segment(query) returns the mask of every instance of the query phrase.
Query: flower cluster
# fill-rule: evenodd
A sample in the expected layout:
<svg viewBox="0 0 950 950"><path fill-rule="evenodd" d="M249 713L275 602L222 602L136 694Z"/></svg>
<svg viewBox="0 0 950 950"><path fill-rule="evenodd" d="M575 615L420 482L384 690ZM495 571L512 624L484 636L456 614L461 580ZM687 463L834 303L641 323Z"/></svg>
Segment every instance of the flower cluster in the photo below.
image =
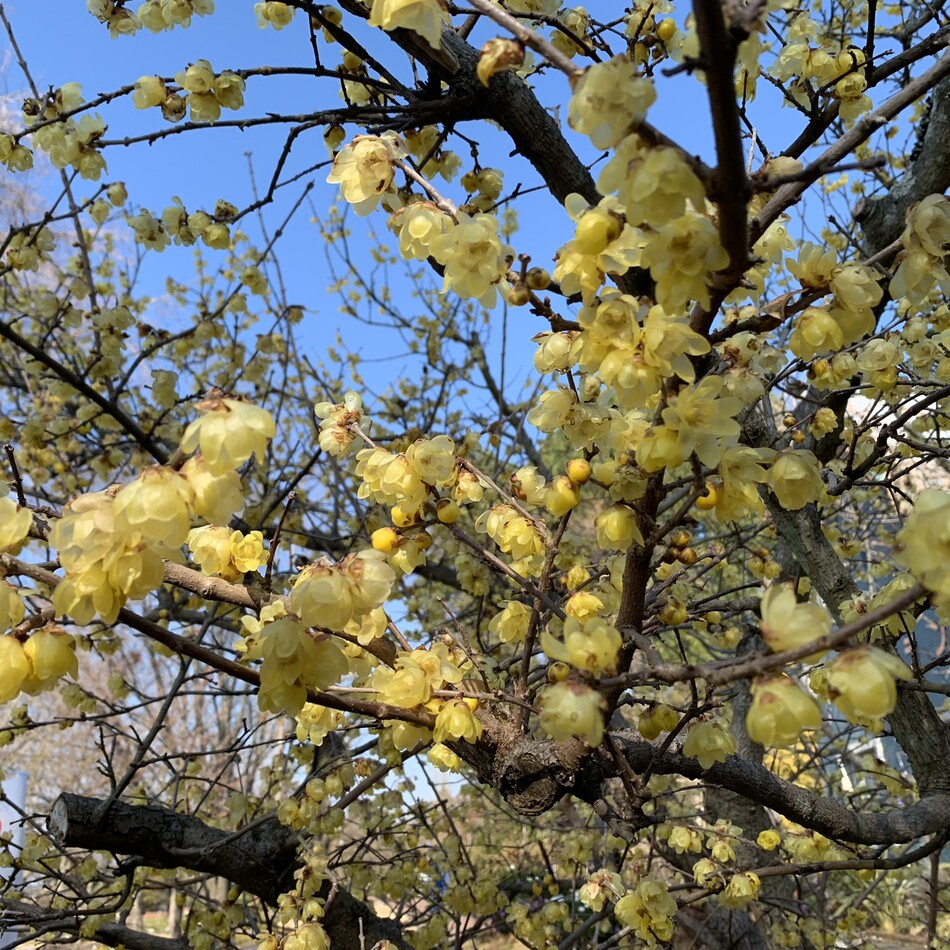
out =
<svg viewBox="0 0 950 950"><path fill-rule="evenodd" d="M249 617L241 618L247 635L237 645L243 652L245 661L261 660L259 702L261 710L283 711L295 717L302 709L307 699L307 689L321 690L339 681L350 670L347 656L331 636L310 633L307 625L286 611L282 603L278 601L262 609L260 619Z"/></svg>
<svg viewBox="0 0 950 950"><path fill-rule="evenodd" d="M347 455L352 449L357 435L352 429L352 425L358 425L365 429L369 428L370 420L363 415L362 399L358 393L349 390L345 395L342 403L321 402L314 406L314 412L319 421L319 444L322 450L337 458Z"/></svg>
<svg viewBox="0 0 950 950"><path fill-rule="evenodd" d="M54 688L62 677L68 674L75 678L78 674L78 664L75 652L75 639L58 628L46 627L33 632L23 643L18 637L10 635L0 636L0 703L5 703L15 698L22 691L32 695ZM4 597L2 589L10 586L0 581L0 611L2 611ZM20 604L20 620L23 615L22 602L17 598Z"/></svg>
<svg viewBox="0 0 950 950"><path fill-rule="evenodd" d="M268 411L233 398L212 397L198 404L198 408L203 410L203 415L188 425L182 437L181 450L188 454L200 449L208 471L217 477L241 467L253 454L260 460L264 460L268 442L276 434L276 425L272 415Z"/></svg>
<svg viewBox="0 0 950 950"><path fill-rule="evenodd" d="M97 614L107 623L113 623L127 600L140 598L159 587L164 579L163 553L169 553L141 532L153 527L165 534L165 524L160 520L139 522L138 530L131 528L128 508L121 529L114 504L115 492L100 492L79 496L67 505L61 518L51 526L49 544L59 552L59 560L67 574L53 592L53 606L59 614L67 614L78 623L87 624ZM177 492L173 489L168 501L173 509L178 503Z"/></svg>
<svg viewBox="0 0 950 950"><path fill-rule="evenodd" d="M582 196L572 193L565 198L565 208L576 226L574 239L559 248L553 278L559 281L562 291L569 294L580 293L585 303L591 303L606 274L622 274L640 263L643 234L638 229L628 226L622 218L623 207L616 198L605 198L592 208Z"/></svg>
<svg viewBox="0 0 950 950"><path fill-rule="evenodd" d="M406 148L401 139L393 132L387 132L380 136L357 136L336 154L330 173L326 180L330 183L339 184L344 199L350 204L357 215L365 216L375 209L381 199L392 187L395 169L393 161L406 156Z"/></svg>
<svg viewBox="0 0 950 950"><path fill-rule="evenodd" d="M434 691L444 688L446 684L458 684L462 679L462 672L453 660L444 644L437 642L428 649L419 649L397 655L395 669L380 667L373 672L371 684L379 693L381 700L389 704L409 708L429 703Z"/></svg>
<svg viewBox="0 0 950 950"><path fill-rule="evenodd" d="M480 515L476 523L476 528L487 533L503 552L510 555L516 563L516 570L520 566L526 575L531 576L540 570L543 550L543 542L534 524L509 505L497 505Z"/></svg>
<svg viewBox="0 0 950 950"><path fill-rule="evenodd" d="M500 240L498 219L491 214L477 213L473 215L460 212L455 226L432 238L429 246L431 255L444 267L443 292L452 291L461 297L475 299L484 307L494 307L499 287L503 285L509 264L514 258L514 249Z"/></svg>
<svg viewBox="0 0 950 950"><path fill-rule="evenodd" d="M364 616L382 605L389 596L396 575L382 553L375 550L365 550L349 556L336 565L323 560L305 567L296 578L290 600L290 607L307 627L318 627L341 633L352 620L360 621Z"/></svg>
<svg viewBox="0 0 950 950"><path fill-rule="evenodd" d="M654 946L658 941L665 942L671 939L673 931L673 918L677 911L676 901L669 894L665 884L653 878L644 877L639 882L636 888L628 893L617 902L614 908L614 915L620 923L632 929L636 935L649 946Z"/></svg>
<svg viewBox="0 0 950 950"><path fill-rule="evenodd" d="M187 109L193 121L215 122L220 117L222 108L238 111L244 104L245 79L228 69L216 75L208 60L199 59L174 77L180 91L170 90L162 78L155 75L145 75L136 80L133 90L133 104L140 109L159 107L165 120L176 122L184 118Z"/></svg>
<svg viewBox="0 0 950 950"><path fill-rule="evenodd" d="M459 478L455 443L447 436L441 435L428 439L417 440L403 453L393 453L379 447L363 449L357 455L356 473L362 480L358 493L359 498L368 498L380 504L397 506L408 524L414 520L413 515L423 507L432 488L456 486Z"/></svg>
<svg viewBox="0 0 950 950"><path fill-rule="evenodd" d="M950 296L950 275L947 268L946 259L950 245L950 199L943 195L935 194L925 197L908 213L907 224L901 236L904 249L899 256L899 265L890 284L889 291L894 299L905 298L914 310L920 310L936 284L944 296Z"/></svg>
<svg viewBox="0 0 950 950"><path fill-rule="evenodd" d="M246 573L256 571L267 562L267 553L264 547L262 531L253 531L246 535L239 531L217 525L206 525L192 530L188 533L187 543L194 559L204 574L221 576L228 580L236 580Z"/></svg>
<svg viewBox="0 0 950 950"><path fill-rule="evenodd" d="M77 120L69 118L42 126L34 131L31 136L33 148L46 152L54 166L61 169L71 166L84 179L97 181L106 169L106 161L96 147L105 132L104 120L97 114L86 113ZM28 99L24 104L24 116L28 125L43 118L53 118L48 114L52 109L53 115L76 108L82 102L77 84L68 84L75 89L59 100L53 99L54 105L44 107L38 100Z"/></svg>
<svg viewBox="0 0 950 950"><path fill-rule="evenodd" d="M632 127L643 121L649 108L656 99L656 91L649 80L638 75L636 65L623 58L615 58L589 67L576 83L569 106L568 121L574 130L589 137L596 148L607 149L616 146Z"/></svg>

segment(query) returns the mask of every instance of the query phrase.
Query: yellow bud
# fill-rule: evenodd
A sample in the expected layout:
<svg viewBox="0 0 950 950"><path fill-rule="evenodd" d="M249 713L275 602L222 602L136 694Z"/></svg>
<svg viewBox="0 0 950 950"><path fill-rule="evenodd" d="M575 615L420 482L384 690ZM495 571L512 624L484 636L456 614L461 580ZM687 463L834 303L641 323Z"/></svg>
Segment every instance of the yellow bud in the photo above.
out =
<svg viewBox="0 0 950 950"><path fill-rule="evenodd" d="M401 528L409 527L415 524L419 521L419 513L417 510L405 511L401 505L394 505L391 511L391 518L394 525Z"/></svg>
<svg viewBox="0 0 950 950"><path fill-rule="evenodd" d="M659 612L658 616L663 623L671 626L675 626L684 623L687 619L688 613L686 605L674 598L663 607Z"/></svg>
<svg viewBox="0 0 950 950"><path fill-rule="evenodd" d="M690 566L696 563L698 556L696 550L691 547L687 547L679 551L678 559L683 565Z"/></svg>
<svg viewBox="0 0 950 950"><path fill-rule="evenodd" d="M698 498L695 505L702 510L711 510L715 508L718 503L719 497L718 489L713 483L707 482L706 487L706 494Z"/></svg>
<svg viewBox="0 0 950 950"><path fill-rule="evenodd" d="M570 673L570 667L565 663L560 661L556 661L549 666L547 670L547 678L550 683L556 683L564 681Z"/></svg>
<svg viewBox="0 0 950 950"><path fill-rule="evenodd" d="M653 710L647 710L639 716L637 724L638 730L642 737L650 741L654 740L660 735L661 729L659 725L655 720L653 714Z"/></svg>
<svg viewBox="0 0 950 950"><path fill-rule="evenodd" d="M585 459L577 458L571 460L567 463L566 470L568 477L575 486L584 485L591 478L592 470L590 462Z"/></svg>
<svg viewBox="0 0 950 950"><path fill-rule="evenodd" d="M665 18L656 25L656 32L658 37L665 43L670 41L676 33L676 25L674 20L670 18Z"/></svg>
<svg viewBox="0 0 950 950"><path fill-rule="evenodd" d="M440 522L446 524L451 524L456 522L460 515L460 509L457 503L451 499L443 498L437 504L437 517Z"/></svg>
<svg viewBox="0 0 950 950"><path fill-rule="evenodd" d="M691 534L685 530L681 529L672 533L670 540L671 545L678 548L685 548L691 543Z"/></svg>
<svg viewBox="0 0 950 950"><path fill-rule="evenodd" d="M513 306L523 306L530 302L531 294L529 290L521 283L517 283L511 289L508 294L508 303Z"/></svg>
<svg viewBox="0 0 950 950"><path fill-rule="evenodd" d="M551 285L551 276L549 272L543 268L539 267L531 267L525 276L525 283L527 287L533 290L545 290Z"/></svg>
<svg viewBox="0 0 950 950"><path fill-rule="evenodd" d="M432 544L432 538L424 529L412 535L411 539L421 551L427 550Z"/></svg>
<svg viewBox="0 0 950 950"><path fill-rule="evenodd" d="M371 538L372 547L384 553L390 553L394 551L399 541L399 536L393 528L389 527L383 527L373 532Z"/></svg>
<svg viewBox="0 0 950 950"><path fill-rule="evenodd" d="M583 215L577 225L574 242L577 249L583 254L597 255L604 251L609 244L619 236L622 230L622 223L617 216L608 212L590 211Z"/></svg>

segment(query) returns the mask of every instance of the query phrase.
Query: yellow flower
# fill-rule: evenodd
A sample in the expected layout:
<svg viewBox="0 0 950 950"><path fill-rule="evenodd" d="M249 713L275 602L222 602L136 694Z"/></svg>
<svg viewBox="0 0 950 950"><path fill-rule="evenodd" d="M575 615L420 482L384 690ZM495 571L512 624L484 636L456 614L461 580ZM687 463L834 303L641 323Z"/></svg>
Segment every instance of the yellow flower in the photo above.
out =
<svg viewBox="0 0 950 950"><path fill-rule="evenodd" d="M113 508L116 531L131 534L137 531L150 541L176 548L183 543L189 531L191 510L194 498L194 491L187 478L180 473L165 467L152 467L143 470L135 480L120 490L115 497Z"/></svg>
<svg viewBox="0 0 950 950"><path fill-rule="evenodd" d="M656 99L655 89L649 80L637 75L636 65L627 60L619 57L589 67L577 82L569 105L568 122L575 131L588 136L597 149L607 149L617 145L632 127L643 121L649 108Z"/></svg>
<svg viewBox="0 0 950 950"><path fill-rule="evenodd" d="M654 438L661 439L662 449L651 456L647 452L650 443L641 443L637 450L637 462L647 471L655 471L672 463L674 467L695 454L704 465L712 467L718 465L726 441L737 437L741 429L734 416L743 408L741 402L736 397L722 396L724 382L721 376L707 376L694 386L686 387L670 400L670 405L662 411L663 426L654 428ZM667 465L660 464L662 458L668 459Z"/></svg>
<svg viewBox="0 0 950 950"><path fill-rule="evenodd" d="M833 619L824 607L811 603L799 603L791 586L783 584L774 584L765 591L761 601L761 634L772 650L777 652L806 645L830 632ZM813 658L821 656L824 651L820 651Z"/></svg>
<svg viewBox="0 0 950 950"><path fill-rule="evenodd" d="M766 829L759 833L756 840L759 847L768 852L774 851L781 843L782 839L780 833L773 829Z"/></svg>
<svg viewBox="0 0 950 950"><path fill-rule="evenodd" d="M200 59L188 66L184 72L176 74L176 82L188 93L204 94L212 92L214 85L215 75L209 61Z"/></svg>
<svg viewBox="0 0 950 950"><path fill-rule="evenodd" d="M769 486L782 507L788 510L798 510L810 503L817 501L824 488L820 465L815 455L811 451L789 449L778 453L772 464L769 475Z"/></svg>
<svg viewBox="0 0 950 950"><path fill-rule="evenodd" d="M734 875L719 896L720 903L730 909L745 908L749 903L757 898L760 886L760 878L753 872L745 872Z"/></svg>
<svg viewBox="0 0 950 950"><path fill-rule="evenodd" d="M8 636L0 636L0 703L8 702L19 694L22 685L30 673L30 665L22 644L16 637Z"/></svg>
<svg viewBox="0 0 950 950"><path fill-rule="evenodd" d="M708 769L716 762L724 762L728 756L735 753L736 747L734 738L723 723L718 720L696 723L690 728L682 750L684 756L697 759L703 769Z"/></svg>
<svg viewBox="0 0 950 950"><path fill-rule="evenodd" d="M920 583L943 600L950 598L950 493L934 489L927 489L918 494L912 510L898 534L894 560L907 568Z"/></svg>
<svg viewBox="0 0 950 950"><path fill-rule="evenodd" d="M722 521L736 520L750 513L758 513L764 507L756 485L768 482L768 473L764 466L774 459L774 451L767 448L753 448L743 445L724 447L718 469L722 482L717 491L715 508L717 517Z"/></svg>
<svg viewBox="0 0 950 950"><path fill-rule="evenodd" d="M601 912L606 902L613 900L624 891L621 877L618 873L601 869L592 873L588 881L581 888L578 895L580 900L596 912Z"/></svg>
<svg viewBox="0 0 950 950"><path fill-rule="evenodd" d="M494 215L480 213L473 215L461 212L455 227L433 239L430 245L430 253L444 268L443 293L451 291L463 298L473 298L489 309L496 303L498 287L505 277L509 262L515 257L513 248L502 242L498 232L499 226L498 220Z"/></svg>
<svg viewBox="0 0 950 950"><path fill-rule="evenodd" d="M441 47L441 32L443 25L448 22L446 10L439 0L373 0L369 20L370 25L376 26L388 31L403 28L419 33L435 50Z"/></svg>
<svg viewBox="0 0 950 950"><path fill-rule="evenodd" d="M634 510L624 505L613 505L603 510L595 519L595 524L598 545L605 550L618 550L625 551L634 543L642 545L644 540L638 526L636 514Z"/></svg>
<svg viewBox="0 0 950 950"><path fill-rule="evenodd" d="M516 560L542 554L544 545L533 524L508 505L497 505L480 516L476 522L476 528L487 533L503 552L508 553Z"/></svg>
<svg viewBox="0 0 950 950"><path fill-rule="evenodd" d="M580 490L571 480L568 476L564 475L555 478L545 492L545 507L554 517L561 517L576 507L580 502Z"/></svg>
<svg viewBox="0 0 950 950"><path fill-rule="evenodd" d="M441 772L457 772L461 770L461 758L447 746L441 743L437 743L430 748L427 753L427 757L430 763Z"/></svg>
<svg viewBox="0 0 950 950"><path fill-rule="evenodd" d="M494 616L489 623L488 628L491 633L496 633L503 642L522 643L526 637L532 610L526 605L517 601L509 601L501 612Z"/></svg>
<svg viewBox="0 0 950 950"><path fill-rule="evenodd" d="M483 726L467 703L462 699L445 702L437 714L433 733L433 737L436 742L443 742L453 740L463 740L470 743L476 742L481 738L483 731Z"/></svg>
<svg viewBox="0 0 950 950"><path fill-rule="evenodd" d="M261 658L261 686L258 699L261 710L284 711L295 716L305 704L308 687L321 690L339 681L350 670L347 657L331 637L310 634L304 625L290 618L286 617L264 625L257 640L255 649L247 650L246 659Z"/></svg>
<svg viewBox="0 0 950 950"><path fill-rule="evenodd" d="M200 448L208 469L214 476L223 475L238 468L254 454L260 462L264 459L268 442L276 434L276 425L270 412L248 403L230 398L213 398L197 404L205 413L187 427L182 438L181 447L183 452L191 453Z"/></svg>
<svg viewBox="0 0 950 950"><path fill-rule="evenodd" d="M308 627L315 626L341 632L354 615L350 586L340 572L326 561L320 561L304 568L297 577L291 596L290 607Z"/></svg>
<svg viewBox="0 0 950 950"><path fill-rule="evenodd" d="M259 531L253 531L245 535L236 530L229 535L230 559L238 574L242 574L256 571L267 562L268 553L263 546L263 534Z"/></svg>
<svg viewBox="0 0 950 950"><path fill-rule="evenodd" d="M829 664L824 679L829 696L850 722L859 723L883 718L892 712L896 704L897 698L895 679L909 680L913 677L910 669L896 656L871 646L861 646L842 653Z"/></svg>
<svg viewBox="0 0 950 950"><path fill-rule="evenodd" d="M639 938L652 947L658 941L668 941L672 935L672 917L676 914L677 908L676 901L669 895L666 885L652 878L642 878L635 890L629 892L616 903L614 910L615 917L623 925L631 928Z"/></svg>
<svg viewBox="0 0 950 950"><path fill-rule="evenodd" d="M27 508L22 508L10 496L0 497L0 551L9 551L15 548L27 535L32 524L33 515L31 510Z"/></svg>
<svg viewBox="0 0 950 950"><path fill-rule="evenodd" d="M426 260L431 254L430 248L434 240L454 228L455 223L449 215L441 211L432 202L423 201L410 204L395 211L389 220L388 227L398 235L400 252L405 259Z"/></svg>
<svg viewBox="0 0 950 950"><path fill-rule="evenodd" d="M229 71L224 71L216 77L214 85L214 96L221 106L233 110L237 110L244 106L244 98L245 80L241 76Z"/></svg>
<svg viewBox="0 0 950 950"><path fill-rule="evenodd" d="M340 185L343 197L350 204L357 215L365 216L375 209L383 195L392 187L395 169L392 161L404 157L406 153L405 146L395 133L388 132L381 136L357 136L336 154L331 171L326 180Z"/></svg>
<svg viewBox="0 0 950 950"><path fill-rule="evenodd" d="M14 587L4 580L0 580L0 630L8 630L21 622L25 615L26 606L17 588Z"/></svg>
<svg viewBox="0 0 950 950"><path fill-rule="evenodd" d="M834 318L827 307L807 307L797 319L789 341L790 348L796 357L803 360L810 360L817 356L825 355L840 349L844 344L844 330Z"/></svg>
<svg viewBox="0 0 950 950"><path fill-rule="evenodd" d="M160 105L165 99L167 93L164 81L159 76L142 76L134 83L133 102L137 109L143 109Z"/></svg>
<svg viewBox="0 0 950 950"><path fill-rule="evenodd" d="M56 685L60 678L68 674L75 678L78 674L78 663L75 651L75 639L60 629L40 629L32 634L24 644L23 651L30 664L30 676L21 687L32 695Z"/></svg>
<svg viewBox="0 0 950 950"><path fill-rule="evenodd" d="M693 300L705 307L709 305L708 277L728 264L728 255L720 243L718 229L710 219L699 213L688 211L683 215L669 221L655 230L643 247L641 263L648 268L656 283L656 301L671 314Z"/></svg>
<svg viewBox="0 0 950 950"><path fill-rule="evenodd" d="M230 470L218 475L211 472L203 456L199 454L186 460L180 470L187 480L193 491L193 508L197 516L213 524L227 524L231 517L243 511L244 501L240 476L236 472Z"/></svg>
<svg viewBox="0 0 950 950"><path fill-rule="evenodd" d="M540 701L541 708L540 723L545 733L556 741L564 741L572 737L581 738L588 746L598 747L603 738L604 729L602 707L602 697L595 691L583 686L564 682L547 687L542 693Z"/></svg>
<svg viewBox="0 0 950 950"><path fill-rule="evenodd" d="M594 673L601 673L614 668L623 641L618 630L598 616L583 622L569 615L564 622L563 644L546 629L542 630L540 637L541 648L550 659L568 662L578 668Z"/></svg>
<svg viewBox="0 0 950 950"><path fill-rule="evenodd" d="M789 747L796 744L803 729L818 729L821 724L821 714L817 703L802 690L791 678L784 674L773 674L754 678L751 688L752 701L746 717L746 727L751 740L771 747Z"/></svg>
<svg viewBox="0 0 950 950"><path fill-rule="evenodd" d="M295 9L286 3L275 0L262 0L264 1L255 3L254 8L259 28L263 29L270 25L276 30L281 30L293 20Z"/></svg>
<svg viewBox="0 0 950 950"><path fill-rule="evenodd" d="M598 190L603 194L617 192L626 212L627 220L634 225L647 224L657 228L686 213L689 201L694 210L701 211L705 208L706 192L701 181L692 170L678 149L663 147L646 147L635 133L624 138L617 147L611 160L605 165L597 183Z"/></svg>
<svg viewBox="0 0 950 950"><path fill-rule="evenodd" d="M226 526L208 525L193 529L188 533L187 543L193 557L202 572L209 575L219 575L236 576L232 569L230 539L232 531Z"/></svg>

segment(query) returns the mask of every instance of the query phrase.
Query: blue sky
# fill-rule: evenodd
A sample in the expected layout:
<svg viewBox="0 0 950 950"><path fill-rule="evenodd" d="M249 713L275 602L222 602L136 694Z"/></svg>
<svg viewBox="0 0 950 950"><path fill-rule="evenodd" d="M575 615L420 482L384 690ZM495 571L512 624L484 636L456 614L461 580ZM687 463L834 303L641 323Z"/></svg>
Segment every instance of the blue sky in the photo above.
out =
<svg viewBox="0 0 950 950"><path fill-rule="evenodd" d="M265 65L311 66L310 42L300 16L284 31L258 28L251 0L220 0L215 16L194 18L191 27L155 35L145 30L116 40L89 15L82 0L9 0L4 4L34 78L41 90L80 80L86 99L129 83L146 73L172 76L197 58L208 58L216 71ZM159 212L178 195L189 211L212 207L219 197L241 206L250 200L248 153L260 188L265 188L286 136L286 127L267 126L243 131L226 128L205 129L172 136L155 144L108 149L108 180L125 180L132 203ZM319 314L319 340L330 342L337 327L370 358L385 357L395 344L385 333L367 333L338 312L338 301L325 293L329 280L321 243L308 209L297 215L277 248L289 299ZM693 76L682 74L669 79L658 75L659 99L650 112L650 122L714 165L706 91ZM222 118L258 116L268 112L305 113L342 105L332 80L280 76L250 78L247 85L245 109ZM558 246L573 232L565 211L542 192L519 202L521 230L513 242L517 251L531 253L535 263L548 265ZM537 182L530 169L509 156L509 140L482 124L461 124L460 130L485 142L480 152L481 163L506 169L506 191L522 180L527 187ZM792 139L802 119L781 106L774 91L760 81L758 101L753 108L765 142L777 149ZM169 127L155 109L140 112L127 97L100 110L109 126L108 139ZM508 379L521 380L530 372L531 335L546 328L526 311L517 311L509 324L509 353L515 353ZM143 270L144 290L161 295L165 275L172 269L181 280L192 263L190 250L174 249L149 258ZM300 137L287 167L289 173L328 159L319 129ZM400 75L410 78L404 56L377 31L364 28L359 37ZM539 82L540 101L564 119L569 90L564 76L553 73ZM265 216L273 232L303 188L302 181L286 188ZM338 200L336 187L325 183L326 170L320 170L311 197L317 214ZM15 63L9 61L3 79L8 91L19 91L26 86ZM370 251L363 220L350 217L357 253ZM460 202L465 196L457 180L451 185L437 182L444 194ZM591 160L596 157L585 140L565 130L580 152ZM339 63L340 47L322 46L326 67ZM374 214L368 221L387 239L384 214ZM452 145L468 168L468 147L458 139ZM498 31L487 26L471 40L477 45ZM256 224L247 218L241 225L259 242Z"/></svg>

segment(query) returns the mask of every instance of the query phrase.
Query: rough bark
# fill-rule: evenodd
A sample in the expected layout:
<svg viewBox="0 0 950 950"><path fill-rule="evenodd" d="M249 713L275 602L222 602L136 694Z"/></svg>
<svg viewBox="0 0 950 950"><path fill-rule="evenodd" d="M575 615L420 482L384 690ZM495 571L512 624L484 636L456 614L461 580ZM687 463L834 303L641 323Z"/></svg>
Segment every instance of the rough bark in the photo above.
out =
<svg viewBox="0 0 950 950"><path fill-rule="evenodd" d="M47 827L52 838L63 846L109 851L114 854L134 857L142 865L158 868L179 867L221 876L273 905L281 893L293 888L293 874L299 866L296 837L271 817L244 832L229 833L209 826L196 818L156 806L137 806L117 801L103 811L103 800L65 793L52 806ZM369 907L343 889L325 882L319 895L328 902L322 924L336 947L360 947L360 923L368 947L380 940L388 940L401 950L409 950L397 922L378 917Z"/></svg>

